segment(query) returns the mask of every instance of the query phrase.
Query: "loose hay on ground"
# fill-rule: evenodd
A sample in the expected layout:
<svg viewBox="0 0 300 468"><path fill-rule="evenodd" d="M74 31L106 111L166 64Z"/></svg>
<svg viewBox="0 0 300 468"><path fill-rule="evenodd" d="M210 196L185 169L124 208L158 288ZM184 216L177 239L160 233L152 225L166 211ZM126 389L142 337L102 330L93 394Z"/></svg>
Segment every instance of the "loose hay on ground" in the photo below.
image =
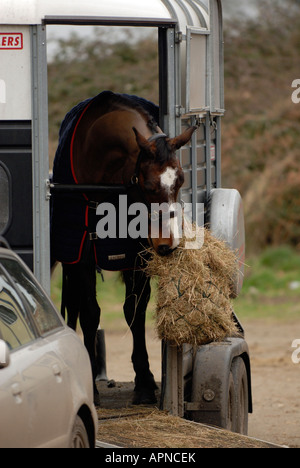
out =
<svg viewBox="0 0 300 468"><path fill-rule="evenodd" d="M146 265L146 272L151 276L158 276L158 283L156 317L156 327L159 338L167 340L178 347L186 343L194 345L202 345L214 341L221 341L226 337L239 334L232 316L232 305L231 301L232 287L238 271L236 254L223 242L217 239L205 228L196 228L203 230L199 237L204 236L204 242L201 248L191 250L185 248L185 237L179 246L170 256L162 257L151 249L151 258Z"/></svg>
<svg viewBox="0 0 300 468"><path fill-rule="evenodd" d="M139 416L123 417L104 420L99 420L98 438L103 441L125 447L161 448L252 448L266 447L267 449L268 444L220 429L217 429L187 421L178 417L171 416L166 412L160 411L157 409L144 409ZM98 414L101 415L101 409Z"/></svg>

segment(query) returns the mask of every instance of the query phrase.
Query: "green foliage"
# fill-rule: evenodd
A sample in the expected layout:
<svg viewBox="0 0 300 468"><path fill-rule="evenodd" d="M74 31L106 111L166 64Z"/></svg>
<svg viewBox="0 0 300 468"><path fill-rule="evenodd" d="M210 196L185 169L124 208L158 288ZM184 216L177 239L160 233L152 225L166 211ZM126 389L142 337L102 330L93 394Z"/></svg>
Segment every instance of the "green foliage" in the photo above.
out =
<svg viewBox="0 0 300 468"><path fill-rule="evenodd" d="M271 247L264 250L260 256L250 258L249 266L246 266L246 272L244 286L243 288L244 292L251 292L252 288L256 288L260 292L268 295L269 294L273 296L290 293L294 289L290 289L290 285L295 282L299 281L299 289L298 293L300 293L300 256L295 250L288 246L282 246L278 247Z"/></svg>
<svg viewBox="0 0 300 468"><path fill-rule="evenodd" d="M287 246L282 246L275 249L271 248L266 249L262 254L260 258L260 264L264 267L273 270L282 271L280 272L290 273L298 275L300 280L300 257L291 247Z"/></svg>
<svg viewBox="0 0 300 468"><path fill-rule="evenodd" d="M234 307L237 314L240 318L257 318L276 317L279 319L300 318L300 254L289 246L281 246L279 247L271 247L264 250L261 255L252 257L248 261L245 270L245 276L243 288L239 297L234 302Z"/></svg>
<svg viewBox="0 0 300 468"><path fill-rule="evenodd" d="M241 193L244 201L248 252L256 252L268 245L289 244L300 248L300 156L299 152L300 118L300 105L296 105L291 101L292 90L291 85L294 79L299 78L300 22L300 3L294 0L283 2L275 0L261 0L259 4L259 16L251 20L227 23L225 33L225 93L227 114L223 120L223 186L236 187Z"/></svg>

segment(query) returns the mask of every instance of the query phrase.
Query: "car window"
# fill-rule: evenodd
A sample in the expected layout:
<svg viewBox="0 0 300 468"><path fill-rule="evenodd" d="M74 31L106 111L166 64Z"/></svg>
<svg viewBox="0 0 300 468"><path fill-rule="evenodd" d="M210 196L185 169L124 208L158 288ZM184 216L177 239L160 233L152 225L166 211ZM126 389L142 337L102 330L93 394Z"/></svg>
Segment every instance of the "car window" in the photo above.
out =
<svg viewBox="0 0 300 468"><path fill-rule="evenodd" d="M41 335L45 334L62 326L62 323L52 305L37 283L19 263L12 259L1 259L1 263L17 285L20 291L24 297L34 319L36 325Z"/></svg>
<svg viewBox="0 0 300 468"><path fill-rule="evenodd" d="M2 339L7 343L10 349L16 349L33 341L36 337L34 331L20 299L13 286L0 270L0 330Z"/></svg>

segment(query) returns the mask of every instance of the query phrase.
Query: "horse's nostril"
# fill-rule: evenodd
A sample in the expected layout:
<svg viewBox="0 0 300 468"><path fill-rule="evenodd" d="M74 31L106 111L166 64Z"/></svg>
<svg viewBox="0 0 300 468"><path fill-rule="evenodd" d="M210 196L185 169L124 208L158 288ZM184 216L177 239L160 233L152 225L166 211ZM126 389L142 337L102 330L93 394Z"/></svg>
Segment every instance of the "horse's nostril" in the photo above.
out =
<svg viewBox="0 0 300 468"><path fill-rule="evenodd" d="M158 246L158 254L162 256L165 256L171 253L172 251L172 250L169 245L165 244L163 244Z"/></svg>

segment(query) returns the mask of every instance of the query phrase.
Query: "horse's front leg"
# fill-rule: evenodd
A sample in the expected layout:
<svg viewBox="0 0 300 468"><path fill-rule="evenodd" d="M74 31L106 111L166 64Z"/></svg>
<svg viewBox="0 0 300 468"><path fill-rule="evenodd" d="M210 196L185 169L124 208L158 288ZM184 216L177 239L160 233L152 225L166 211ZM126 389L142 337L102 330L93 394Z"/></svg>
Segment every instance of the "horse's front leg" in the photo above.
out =
<svg viewBox="0 0 300 468"><path fill-rule="evenodd" d="M63 264L62 267L63 275L62 294L61 313L64 319L66 320L69 327L76 331L80 310L81 290L81 280L80 269L78 265L71 265Z"/></svg>
<svg viewBox="0 0 300 468"><path fill-rule="evenodd" d="M126 297L124 307L125 316L127 323L131 330L133 337L133 347L132 360L134 369L136 374L135 383L135 394L133 404L152 404L157 402L155 394L156 386L153 375L150 370L149 361L146 345L145 327L146 311L151 292L150 279L141 271L124 271L123 275L126 287Z"/></svg>
<svg viewBox="0 0 300 468"><path fill-rule="evenodd" d="M96 354L96 336L99 323L101 310L97 302L96 287L96 273L95 264L92 262L88 264L83 263L81 266L81 285L80 308L80 313L79 315L80 323L84 338L84 342L90 357L93 377L94 391L94 401L96 405L100 405L100 400L98 390L96 384L96 377L98 373L98 370Z"/></svg>

